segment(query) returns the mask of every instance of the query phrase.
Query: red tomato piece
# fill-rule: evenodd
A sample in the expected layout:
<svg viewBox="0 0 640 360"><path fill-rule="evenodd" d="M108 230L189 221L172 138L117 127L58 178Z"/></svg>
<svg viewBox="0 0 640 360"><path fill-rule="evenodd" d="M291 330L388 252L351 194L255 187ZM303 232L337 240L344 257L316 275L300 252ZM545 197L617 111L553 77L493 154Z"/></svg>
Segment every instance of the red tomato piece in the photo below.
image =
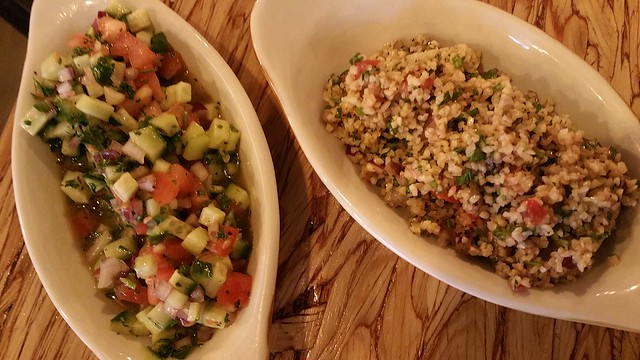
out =
<svg viewBox="0 0 640 360"><path fill-rule="evenodd" d="M132 99L125 99L120 105L125 111L133 117L136 118L140 115L143 105L136 101Z"/></svg>
<svg viewBox="0 0 640 360"><path fill-rule="evenodd" d="M125 285L119 282L114 289L115 295L118 300L143 305L149 305L148 295L148 291L147 287L142 285L138 284L134 290Z"/></svg>
<svg viewBox="0 0 640 360"><path fill-rule="evenodd" d="M357 70L356 77L360 77L362 73L363 73L367 70L368 70L369 66L376 66L379 64L379 60L371 59L366 59L368 60L363 60L356 63L356 68Z"/></svg>
<svg viewBox="0 0 640 360"><path fill-rule="evenodd" d="M174 178L167 173L155 172L154 174L155 178L156 188L151 194L154 199L158 204L163 205L167 204L177 197L179 191L179 187Z"/></svg>
<svg viewBox="0 0 640 360"><path fill-rule="evenodd" d="M140 70L149 70L154 69L157 56L147 45L128 32L124 31L117 34L114 38L112 43L111 54L114 56L122 56L130 63L131 67Z"/></svg>
<svg viewBox="0 0 640 360"><path fill-rule="evenodd" d="M219 256L224 257L228 255L231 251L237 239L239 234L239 230L238 228L226 225L218 226L218 230L210 234L210 238L207 247L210 251Z"/></svg>
<svg viewBox="0 0 640 360"><path fill-rule="evenodd" d="M150 86L153 94L153 98L157 101L162 101L164 98L164 94L162 89L158 78L155 72L140 72L135 81L136 88L139 88L146 84Z"/></svg>
<svg viewBox="0 0 640 360"><path fill-rule="evenodd" d="M185 68L184 63L180 54L177 51L173 50L162 54L162 59L161 64L158 70L158 74L165 79L170 79L179 73L184 72Z"/></svg>
<svg viewBox="0 0 640 360"><path fill-rule="evenodd" d="M548 215L548 211L544 208L542 203L539 199L532 198L525 201L526 206L523 214L525 218L531 221L535 225L539 225L544 219Z"/></svg>
<svg viewBox="0 0 640 360"><path fill-rule="evenodd" d="M148 230L148 225L142 222L139 222L135 224L134 229L136 234L139 235L146 235Z"/></svg>
<svg viewBox="0 0 640 360"><path fill-rule="evenodd" d="M217 296L217 303L224 307L228 312L232 312L240 308L246 307L249 301L252 281L252 277L250 275L238 272L229 272L225 281L219 289Z"/></svg>
<svg viewBox="0 0 640 360"><path fill-rule="evenodd" d="M448 195L448 190L443 190L443 191L436 193L435 192L435 197L439 199L443 200L450 203L455 203L458 201L453 197Z"/></svg>
<svg viewBox="0 0 640 360"><path fill-rule="evenodd" d="M71 215L71 222L76 233L82 237L88 236L90 234L97 228L99 224L99 220L97 215L85 209L81 209Z"/></svg>
<svg viewBox="0 0 640 360"><path fill-rule="evenodd" d="M190 194L193 188L194 177L192 173L180 165L180 164L174 163L169 166L168 174L175 182L179 188L178 195L186 195Z"/></svg>
<svg viewBox="0 0 640 360"><path fill-rule="evenodd" d="M157 272L156 276L157 280L161 280L168 281L173 274L175 270L169 263L169 262L163 259L162 260L158 262Z"/></svg>
<svg viewBox="0 0 640 360"><path fill-rule="evenodd" d="M80 33L75 33L67 43L68 48L93 48L94 44L94 40Z"/></svg>
<svg viewBox="0 0 640 360"><path fill-rule="evenodd" d="M183 247L181 245L182 240L176 239L168 239L161 242L164 246L164 250L162 252L163 255L169 259L180 264L185 263L190 263L195 257Z"/></svg>

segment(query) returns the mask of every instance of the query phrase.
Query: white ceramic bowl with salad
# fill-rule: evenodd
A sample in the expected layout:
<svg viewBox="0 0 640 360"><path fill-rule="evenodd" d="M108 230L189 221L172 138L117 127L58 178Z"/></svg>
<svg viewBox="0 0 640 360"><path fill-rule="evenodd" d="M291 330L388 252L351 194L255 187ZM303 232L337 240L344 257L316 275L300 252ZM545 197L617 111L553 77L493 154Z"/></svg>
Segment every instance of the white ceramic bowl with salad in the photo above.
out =
<svg viewBox="0 0 640 360"><path fill-rule="evenodd" d="M340 73L349 67L349 61L356 53L371 54L389 43L424 33L446 46L462 43L481 50L485 70L495 67L512 76L519 89L536 91L540 96L556 99L558 113L569 114L576 127L585 130L586 135L619 149L633 176L640 175L640 126L636 117L606 81L584 61L542 31L507 13L478 1L401 0L310 1L258 0L252 13L251 28L254 47L267 76L280 101L295 135L311 164L332 193L347 211L368 231L387 247L418 268L455 287L478 297L507 307L541 315L640 331L640 304L637 300L639 291L640 223L637 209L627 209L614 235L615 239L603 253L617 253L622 261L615 266L608 266L602 257L583 277L572 283L545 290L530 290L524 293L514 293L503 279L490 270L459 256L453 249L440 247L435 242L417 236L409 230L408 219L387 206L373 187L367 186L359 176L360 172L345 155L345 147L327 130L322 120L324 87L331 75Z"/></svg>
<svg viewBox="0 0 640 360"><path fill-rule="evenodd" d="M81 241L69 220L70 211L67 205L71 199L82 202L85 197L95 196L90 192L78 193L78 188L90 184L86 176L80 184L73 181L61 183L63 173L48 145L25 130L37 125L38 113L27 115L37 101L30 94L34 92L34 72L43 77L43 70L52 67L46 64L52 53L71 54L67 44L72 34L88 32L99 13L107 8L108 1L95 1L73 0L64 2L36 0L32 9L28 48L17 105L12 148L12 172L16 204L26 245L33 264L50 298L60 313L78 336L100 359L123 359L138 358L149 343L148 339L120 335L111 330L111 321L122 309L116 302L105 299L103 292L96 289L96 273L89 271L89 266L101 265L99 273L106 273L107 263L127 265L118 257L126 252L131 278L123 278L122 274L101 279L106 282L97 286L120 284L132 290L146 284L134 276L147 268L128 257L143 244L136 244L132 250L127 240L112 248L112 257L100 249L91 260L97 262L89 264L86 259L87 254L80 247ZM268 357L267 334L275 283L279 235L278 201L274 170L268 146L258 118L244 89L224 60L200 34L166 6L156 0L121 0L121 5L132 10L144 9L154 26L145 28L155 30L136 39L149 41L154 33L163 32L170 45L181 55L191 76L184 81L195 85L194 78L213 102L195 115L196 121L187 120L186 109L179 114L185 114L180 132L194 123L211 122L227 127L229 122L241 133L238 148L217 147L218 154L238 153L241 178L238 184L248 192L250 211L248 230L244 229L244 239L251 239L252 249L248 261L239 254L233 265L244 263L243 269L252 279L249 304L240 304L240 299L232 305L236 308L242 306L232 325L215 332L212 338L190 354L189 359L217 358L222 359L253 358L260 359ZM70 101L83 111L90 122L98 121L105 104L121 103L122 92L129 98L145 97L144 92L136 92L145 85L137 84L135 93L127 94L126 86L118 88L113 76L106 80L113 89L110 95L77 95L84 90L76 84L71 88L58 85L54 90L57 96ZM152 184L137 177L134 169L120 171L120 177L99 179L100 184L122 199L122 204L112 201L112 205L125 208L124 204L131 204L136 196L142 196L155 200L153 193L159 188L158 176ZM159 164L160 154L146 143L132 141L135 135L140 137L138 130L129 129L130 141L125 138L121 141L134 142L127 151L111 142L106 150L113 155L113 150L121 157L139 155L139 161L149 168L149 174L156 174L152 168ZM186 306L201 300L207 286L193 286L179 295L180 281L166 280L164 294L158 294L160 303L169 304L174 294ZM220 212L210 208L209 218L203 220L200 210L192 215L189 230L199 229L211 241L216 235L221 240L227 236L210 232L215 221L228 221L231 210ZM166 144L168 132L181 116L169 116L169 127L158 126L156 115L167 113L169 105L161 102L161 92L157 102L162 104L162 109L149 119L151 124L139 125L122 120L117 126L151 127L157 139L159 131ZM195 194L202 195L194 186L189 185L190 198L176 199L177 195L155 203L164 203L164 211L186 211L190 207L195 210ZM184 233L168 236L194 256L209 251L211 243L197 242L194 246L193 238ZM138 239L147 239L153 227L161 229L164 214L155 219L151 216L128 217L129 222L141 225ZM211 195L205 179L211 176L200 167L200 171L191 168L187 173L190 185L200 178ZM186 167L199 161L213 145L209 144L190 156L192 161L182 163ZM159 262L169 260L169 254L160 252L160 257L150 256L156 261L152 276L160 280ZM77 143L62 135L60 144L72 154ZM126 79L132 81L145 72L142 65L131 71ZM196 322L195 318L183 318L168 305L169 316L173 310L174 321ZM176 159L186 155L190 142L182 143L182 154L174 157L164 151L164 158ZM217 108L211 104L219 101L221 114L228 122L217 122ZM97 62L93 61L84 69L93 72L95 83L99 79L94 67ZM58 75L75 77L80 67L76 61L75 74L56 71ZM122 59L105 58L112 70L108 74L113 75L114 61ZM124 51L133 59L136 55L128 51L133 47L129 42ZM211 306L216 297L214 292L206 296ZM222 266L227 274L234 270L229 267L227 260ZM145 201L142 210L151 215L149 204ZM216 188L211 184L213 190L226 191L231 185ZM214 136L207 131L204 137L208 143ZM84 137L83 150L91 153ZM180 232L175 229L168 229L164 234ZM200 135L206 126L202 125L196 133ZM196 111L194 104L190 109L192 116ZM198 91L194 88L192 92L195 100ZM151 251L167 249L150 247ZM144 27L146 19L137 25ZM129 19L130 29L135 21ZM164 325L156 322L148 326ZM210 269L205 266L205 277ZM96 44L90 39L94 51ZM102 131L99 136L109 136ZM143 195L145 186L149 192ZM172 275L179 272L175 261L176 270ZM240 241L236 232L234 239ZM147 100L151 98L147 89ZM231 227L236 223L225 223ZM67 126L62 124L58 131ZM101 156L100 161L109 159ZM135 254L141 259L143 254Z"/></svg>

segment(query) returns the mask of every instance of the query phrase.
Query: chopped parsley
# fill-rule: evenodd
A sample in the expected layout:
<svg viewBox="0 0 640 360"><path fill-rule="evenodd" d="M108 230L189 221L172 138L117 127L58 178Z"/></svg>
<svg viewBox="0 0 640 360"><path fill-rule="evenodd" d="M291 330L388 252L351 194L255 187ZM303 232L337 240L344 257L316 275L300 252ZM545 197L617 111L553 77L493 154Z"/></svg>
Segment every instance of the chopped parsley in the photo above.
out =
<svg viewBox="0 0 640 360"><path fill-rule="evenodd" d="M497 77L498 75L498 71L496 68L492 68L492 69L486 71L480 74L480 76L484 79L492 79Z"/></svg>
<svg viewBox="0 0 640 360"><path fill-rule="evenodd" d="M456 69L460 69L463 67L464 63L464 58L462 58L458 55L454 55L456 56L453 56L452 61L453 64Z"/></svg>
<svg viewBox="0 0 640 360"><path fill-rule="evenodd" d="M353 65L363 60L364 58L364 56L360 53L359 52L355 54L349 61L350 64Z"/></svg>
<svg viewBox="0 0 640 360"><path fill-rule="evenodd" d="M96 63L96 64L92 66L91 70L94 77L97 83L104 86L111 85L112 83L111 76L114 70L114 66L110 58L106 57L100 57Z"/></svg>
<svg viewBox="0 0 640 360"><path fill-rule="evenodd" d="M153 35L150 40L150 49L156 53L160 53L167 52L170 48L169 42L168 41L164 33L160 32Z"/></svg>
<svg viewBox="0 0 640 360"><path fill-rule="evenodd" d="M473 181L474 175L473 171L470 169L465 169L462 174L455 179L456 184L460 186L466 185Z"/></svg>
<svg viewBox="0 0 640 360"><path fill-rule="evenodd" d="M191 267L191 272L196 276L201 277L212 278L212 273L213 269L211 263L195 259L192 264Z"/></svg>

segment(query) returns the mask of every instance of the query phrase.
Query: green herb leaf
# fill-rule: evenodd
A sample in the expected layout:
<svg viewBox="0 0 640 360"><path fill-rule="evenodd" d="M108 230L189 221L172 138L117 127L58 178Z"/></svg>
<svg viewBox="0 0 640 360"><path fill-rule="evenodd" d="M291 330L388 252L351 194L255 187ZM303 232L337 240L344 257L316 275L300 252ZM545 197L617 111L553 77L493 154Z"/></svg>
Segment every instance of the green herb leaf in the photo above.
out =
<svg viewBox="0 0 640 360"><path fill-rule="evenodd" d="M167 52L170 48L169 42L168 41L164 33L160 32L153 35L150 40L150 49L156 53L160 53Z"/></svg>
<svg viewBox="0 0 640 360"><path fill-rule="evenodd" d="M350 64L353 65L358 62L362 61L364 58L364 56L360 53L359 52L355 54L349 61Z"/></svg>
<svg viewBox="0 0 640 360"><path fill-rule="evenodd" d="M473 179L474 175L473 171L469 169L465 169L461 175L457 177L456 177L455 181L457 185L461 186L469 184Z"/></svg>
<svg viewBox="0 0 640 360"><path fill-rule="evenodd" d="M459 55L455 55L452 59L452 62L455 68L460 69L462 68L464 64L463 59Z"/></svg>
<svg viewBox="0 0 640 360"><path fill-rule="evenodd" d="M498 70L495 68L494 68L481 73L480 76L484 79L492 79L497 77L498 75Z"/></svg>
<svg viewBox="0 0 640 360"><path fill-rule="evenodd" d="M193 261L191 268L192 273L197 276L201 277L212 278L212 274L213 268L211 263L203 261L197 259Z"/></svg>
<svg viewBox="0 0 640 360"><path fill-rule="evenodd" d="M113 72L114 66L108 57L100 57L96 63L96 64L92 66L91 70L94 77L97 83L104 86L111 85L112 83L111 76Z"/></svg>

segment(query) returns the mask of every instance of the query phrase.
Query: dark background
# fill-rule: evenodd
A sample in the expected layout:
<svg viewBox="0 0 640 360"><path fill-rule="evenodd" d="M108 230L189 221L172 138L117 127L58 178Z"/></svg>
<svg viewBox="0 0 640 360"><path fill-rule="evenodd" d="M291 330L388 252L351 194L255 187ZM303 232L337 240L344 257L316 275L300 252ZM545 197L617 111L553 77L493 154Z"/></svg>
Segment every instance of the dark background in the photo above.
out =
<svg viewBox="0 0 640 360"><path fill-rule="evenodd" d="M27 36L29 23L29 13L33 0L0 0L0 16L8 22L23 34Z"/></svg>

